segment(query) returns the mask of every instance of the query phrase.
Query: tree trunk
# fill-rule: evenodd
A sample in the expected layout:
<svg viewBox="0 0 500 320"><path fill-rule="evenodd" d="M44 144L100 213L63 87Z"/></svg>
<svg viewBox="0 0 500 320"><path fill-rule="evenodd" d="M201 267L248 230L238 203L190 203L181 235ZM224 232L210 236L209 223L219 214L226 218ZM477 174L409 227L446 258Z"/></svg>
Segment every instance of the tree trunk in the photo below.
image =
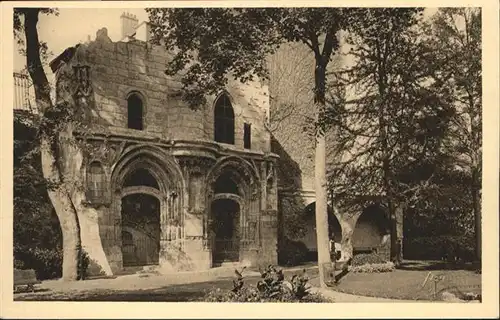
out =
<svg viewBox="0 0 500 320"><path fill-rule="evenodd" d="M315 163L315 187L316 201L315 208L316 226L317 240L318 262L320 285L323 287L327 286L327 279L330 279L332 275L328 273L334 272L331 261L329 246L329 228L328 223L327 200L326 171L326 139L324 131L320 126L316 130ZM322 63L317 63L315 75L315 84L316 90L315 94L316 114L316 121L320 120L320 115L325 107L325 65Z"/></svg>
<svg viewBox="0 0 500 320"><path fill-rule="evenodd" d="M45 179L55 183L55 187L48 190L48 194L56 213L60 223L63 240L63 252L62 279L70 281L78 280L78 267L80 256L81 248L80 229L77 214L68 191L62 182L61 184L60 173L57 167L56 162L49 138L42 135L41 140L41 153L42 173Z"/></svg>
<svg viewBox="0 0 500 320"><path fill-rule="evenodd" d="M481 207L479 190L476 183L477 178L474 169L473 178L473 183L471 193L472 191L472 197L474 217L475 221L474 220L475 234L475 257L478 261L482 261L482 236L481 231L482 233L481 222Z"/></svg>
<svg viewBox="0 0 500 320"><path fill-rule="evenodd" d="M394 206L390 198L388 199L389 203L390 227L391 232L390 239L391 243L390 250L390 260L396 264L397 263L398 247L397 226L396 209L395 211Z"/></svg>
<svg viewBox="0 0 500 320"><path fill-rule="evenodd" d="M392 228L391 232L395 235L391 237L391 259L397 267L401 265L403 257L403 227L402 225L403 221L403 217L405 206L403 203L396 203L393 205L394 215L394 219L391 223L391 228ZM394 241L392 239L393 237Z"/></svg>
<svg viewBox="0 0 500 320"><path fill-rule="evenodd" d="M71 199L70 194L62 180L62 175L58 166L54 148L58 148L53 141L58 141L59 132L47 128L45 123L45 127L41 128L40 141L40 147L43 178L54 186L47 189L49 197L58 217L60 223L63 239L63 259L62 276L63 280L78 280L78 266L80 258L81 248L80 231L76 209L73 204ZM34 8L26 8L21 11L24 15L24 27L26 42L26 53L28 70L33 83L35 94L37 107L40 113L45 117L47 113L53 106L50 96L50 86L43 68L40 56L40 45L37 31L38 15L40 9Z"/></svg>

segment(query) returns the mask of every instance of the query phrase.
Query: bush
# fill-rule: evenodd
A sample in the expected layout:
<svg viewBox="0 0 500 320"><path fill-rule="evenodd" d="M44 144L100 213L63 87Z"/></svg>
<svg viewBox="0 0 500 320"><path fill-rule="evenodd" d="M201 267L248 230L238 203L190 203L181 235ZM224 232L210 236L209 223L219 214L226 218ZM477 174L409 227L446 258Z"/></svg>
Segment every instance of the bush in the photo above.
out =
<svg viewBox="0 0 500 320"><path fill-rule="evenodd" d="M383 264L387 262L387 258L385 255L373 252L374 253L363 253L355 254L352 260L351 265L354 266L360 266L368 264Z"/></svg>
<svg viewBox="0 0 500 320"><path fill-rule="evenodd" d="M245 287L241 272L236 271L238 277L233 282L233 290L222 290L219 288L209 291L206 295L204 301L209 302L332 302L317 293L309 293L311 287L305 274L305 269L302 275L293 275L289 281L285 280L282 270L278 270L273 266L268 266L261 274L262 280L259 281L255 287Z"/></svg>
<svg viewBox="0 0 500 320"><path fill-rule="evenodd" d="M466 236L434 236L432 237L422 237L405 239L404 247L404 258L422 260L442 260L453 261L460 260L469 262L474 260L475 256L474 251L474 239Z"/></svg>
<svg viewBox="0 0 500 320"><path fill-rule="evenodd" d="M306 261L309 251L305 244L303 242L290 240L286 238L280 246L279 251L279 255L280 265L291 266L298 265Z"/></svg>
<svg viewBox="0 0 500 320"><path fill-rule="evenodd" d="M38 280L52 279L61 277L62 273L62 259L63 255L61 250L54 249L26 248L14 247L14 267L18 269L34 269Z"/></svg>
<svg viewBox="0 0 500 320"><path fill-rule="evenodd" d="M395 270L395 266L393 262L386 262L384 263L376 263L370 264L370 263L362 265L356 266L351 266L349 269L350 272L357 273L378 273L391 272Z"/></svg>
<svg viewBox="0 0 500 320"><path fill-rule="evenodd" d="M45 280L59 278L62 276L62 265L63 255L62 250L58 249L30 248L22 248L18 246L14 248L14 268L19 269L34 269L38 280ZM80 262L78 266L78 279L83 280L87 278L90 261L89 257L86 251L82 249L82 254Z"/></svg>

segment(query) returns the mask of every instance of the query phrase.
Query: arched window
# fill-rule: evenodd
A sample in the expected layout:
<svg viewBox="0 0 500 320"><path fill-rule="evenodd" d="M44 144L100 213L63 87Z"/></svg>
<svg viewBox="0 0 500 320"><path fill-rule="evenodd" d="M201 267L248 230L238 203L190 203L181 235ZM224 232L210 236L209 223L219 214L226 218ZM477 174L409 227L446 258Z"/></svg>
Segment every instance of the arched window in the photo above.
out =
<svg viewBox="0 0 500 320"><path fill-rule="evenodd" d="M157 181L150 172L146 169L139 168L128 174L125 180L123 185L124 187L139 186L146 186L154 188L159 190L160 189Z"/></svg>
<svg viewBox="0 0 500 320"><path fill-rule="evenodd" d="M214 116L214 127L215 141L218 142L230 144L234 144L234 111L230 102L229 98L226 94L222 94L217 100L215 105Z"/></svg>
<svg viewBox="0 0 500 320"><path fill-rule="evenodd" d="M216 194L221 193L225 193L238 194L238 187L236 183L234 181L229 175L230 174L225 173L218 177L215 183L214 187L214 191Z"/></svg>
<svg viewBox="0 0 500 320"><path fill-rule="evenodd" d="M141 98L138 94L134 93L129 96L127 100L128 112L128 128L138 130L143 130L143 102Z"/></svg>
<svg viewBox="0 0 500 320"><path fill-rule="evenodd" d="M104 189L105 177L104 170L101 164L95 161L90 164L88 168L87 174L88 194L88 198L91 202L95 202L99 201L104 194Z"/></svg>

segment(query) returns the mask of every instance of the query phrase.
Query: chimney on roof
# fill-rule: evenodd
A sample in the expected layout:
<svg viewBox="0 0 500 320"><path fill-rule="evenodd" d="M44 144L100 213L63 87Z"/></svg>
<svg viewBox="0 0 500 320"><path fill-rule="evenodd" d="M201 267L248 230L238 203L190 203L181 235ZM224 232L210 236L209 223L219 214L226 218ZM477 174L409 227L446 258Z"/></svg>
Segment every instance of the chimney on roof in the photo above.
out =
<svg viewBox="0 0 500 320"><path fill-rule="evenodd" d="M146 42L149 42L150 38L150 35L151 31L149 22L143 21L137 26L135 35L135 39Z"/></svg>
<svg viewBox="0 0 500 320"><path fill-rule="evenodd" d="M138 20L136 16L126 12L124 12L121 16L121 21L122 39L124 39L132 35L137 31L135 30L138 25Z"/></svg>

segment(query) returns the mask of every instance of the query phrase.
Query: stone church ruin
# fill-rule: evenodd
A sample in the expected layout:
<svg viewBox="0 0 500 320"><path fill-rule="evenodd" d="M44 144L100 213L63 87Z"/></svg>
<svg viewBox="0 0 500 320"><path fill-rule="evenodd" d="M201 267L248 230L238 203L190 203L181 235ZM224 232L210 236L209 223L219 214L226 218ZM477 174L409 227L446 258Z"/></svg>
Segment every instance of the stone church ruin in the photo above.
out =
<svg viewBox="0 0 500 320"><path fill-rule="evenodd" d="M306 234L301 240L314 257L316 246L312 158L303 158L308 140L300 137L300 133L289 133L292 124L272 133L267 127L271 108L269 84L230 82L227 88L197 110L190 109L180 98L180 78L165 75L165 67L171 56L165 49L149 44L149 24L138 22L134 16L125 13L121 18L123 40L112 42L105 28L98 31L95 39L67 49L49 64L56 77L56 99L77 105L89 127L86 133L75 133L86 147L77 176L84 186L86 196L79 211L82 245L92 260L105 274L117 274L128 268L154 266L162 273L205 270L222 265L244 264L250 266L278 264L280 227L287 218L285 202L292 197L298 197L308 225ZM371 208L348 216L330 208L331 233L341 249L343 257L350 256L356 251L375 251L388 246L388 223L383 211ZM280 137L294 134L297 139L287 142ZM78 87L76 96L67 92L70 87Z"/></svg>

